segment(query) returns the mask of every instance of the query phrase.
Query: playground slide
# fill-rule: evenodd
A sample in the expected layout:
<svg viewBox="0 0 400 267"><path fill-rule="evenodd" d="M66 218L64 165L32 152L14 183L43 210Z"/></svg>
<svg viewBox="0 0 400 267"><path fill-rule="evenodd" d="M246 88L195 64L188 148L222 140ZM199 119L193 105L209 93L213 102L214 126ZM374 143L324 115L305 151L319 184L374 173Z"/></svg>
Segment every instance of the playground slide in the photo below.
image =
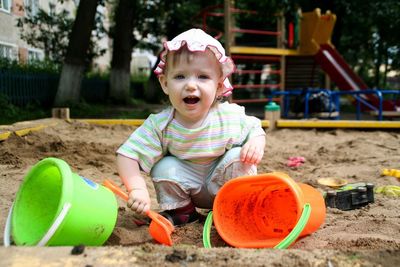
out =
<svg viewBox="0 0 400 267"><path fill-rule="evenodd" d="M356 91L368 89L368 87L354 72L345 61L341 55L329 44L321 44L319 50L315 56L315 60L337 85L341 90L347 90ZM361 97L373 106L378 107L379 103L377 95L372 94L359 95ZM396 107L394 103L390 101L383 101L383 110L391 111L395 111Z"/></svg>

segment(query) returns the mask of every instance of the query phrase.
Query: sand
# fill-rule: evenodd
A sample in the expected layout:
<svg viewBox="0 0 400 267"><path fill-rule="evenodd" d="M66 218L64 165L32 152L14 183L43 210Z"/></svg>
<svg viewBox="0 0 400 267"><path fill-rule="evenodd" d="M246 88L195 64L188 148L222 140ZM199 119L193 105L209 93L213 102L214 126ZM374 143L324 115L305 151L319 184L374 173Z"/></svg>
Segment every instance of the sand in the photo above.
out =
<svg viewBox="0 0 400 267"><path fill-rule="evenodd" d="M133 222L134 214L126 208L125 203L118 199L120 208L117 224L111 236L104 246L87 248L79 255L71 255L71 247L46 248L20 247L0 248L0 266L20 265L41 266L47 264L53 266L141 266L145 265L186 266L264 266L400 266L400 202L398 197L375 194L375 202L359 209L344 211L328 207L325 222L316 232L299 240L287 250L257 249L239 249L228 246L218 235L217 231L212 227L212 242L215 248L209 249L202 248L202 233L204 217L198 222L178 228L173 235L174 247L166 247L154 243L147 231L147 226L138 227ZM275 171L285 172L296 181L309 184L323 192L329 189L317 183L317 179L327 177L345 178L349 183L362 182L369 182L377 186L400 185L400 179L389 176L381 176L382 169L387 168L400 169L400 131L356 130L321 130L281 129L268 133L264 157L259 167L259 173ZM74 172L100 183L106 178L120 183L115 167L115 150L135 128L121 125L107 126L97 126L75 121L67 122L60 120L48 119L0 127L0 133L8 130L13 131L18 129L43 123L50 126L22 137L13 134L6 141L0 141L0 229L4 229L7 214L24 176L35 163L46 157L55 157L65 160ZM302 166L289 168L286 164L290 156L303 156L306 160ZM153 186L147 176L154 209L158 208Z"/></svg>

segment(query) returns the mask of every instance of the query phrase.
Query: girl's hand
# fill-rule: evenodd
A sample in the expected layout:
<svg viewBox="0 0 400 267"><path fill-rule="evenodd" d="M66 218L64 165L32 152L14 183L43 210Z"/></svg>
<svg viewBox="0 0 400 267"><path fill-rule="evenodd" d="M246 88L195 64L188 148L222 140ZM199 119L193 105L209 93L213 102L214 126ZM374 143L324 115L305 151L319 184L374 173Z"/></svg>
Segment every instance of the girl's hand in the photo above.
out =
<svg viewBox="0 0 400 267"><path fill-rule="evenodd" d="M246 163L258 165L262 159L264 153L265 143L265 136L256 136L247 141L242 148L241 151L240 157L241 161Z"/></svg>
<svg viewBox="0 0 400 267"><path fill-rule="evenodd" d="M145 188L136 188L132 190L131 190L129 194L129 198L127 204L127 206L135 212L139 214L143 214L150 209L151 200L147 189Z"/></svg>

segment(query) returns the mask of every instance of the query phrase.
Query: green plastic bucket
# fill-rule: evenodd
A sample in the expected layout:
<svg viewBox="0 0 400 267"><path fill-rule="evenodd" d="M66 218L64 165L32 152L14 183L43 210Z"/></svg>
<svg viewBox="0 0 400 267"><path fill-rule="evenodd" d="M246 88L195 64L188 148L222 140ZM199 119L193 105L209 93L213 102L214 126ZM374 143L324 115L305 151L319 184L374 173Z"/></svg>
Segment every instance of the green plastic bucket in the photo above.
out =
<svg viewBox="0 0 400 267"><path fill-rule="evenodd" d="M11 224L12 237L16 245L63 246L74 245L81 245L95 246L102 245L110 236L116 223L118 208L117 201L113 193L105 187L72 172L68 164L64 160L53 158L46 158L35 164L25 177L16 196L12 211Z"/></svg>

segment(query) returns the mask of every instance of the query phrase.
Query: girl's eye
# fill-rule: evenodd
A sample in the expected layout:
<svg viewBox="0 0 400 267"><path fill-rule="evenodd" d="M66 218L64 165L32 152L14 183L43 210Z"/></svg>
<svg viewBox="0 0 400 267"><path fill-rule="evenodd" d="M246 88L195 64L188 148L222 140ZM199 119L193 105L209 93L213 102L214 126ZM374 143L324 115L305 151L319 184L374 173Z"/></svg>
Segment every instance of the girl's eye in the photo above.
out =
<svg viewBox="0 0 400 267"><path fill-rule="evenodd" d="M199 79L209 79L209 76L207 75L199 75Z"/></svg>
<svg viewBox="0 0 400 267"><path fill-rule="evenodd" d="M174 76L174 79L181 80L179 79L184 79L184 75L180 74L178 74Z"/></svg>

